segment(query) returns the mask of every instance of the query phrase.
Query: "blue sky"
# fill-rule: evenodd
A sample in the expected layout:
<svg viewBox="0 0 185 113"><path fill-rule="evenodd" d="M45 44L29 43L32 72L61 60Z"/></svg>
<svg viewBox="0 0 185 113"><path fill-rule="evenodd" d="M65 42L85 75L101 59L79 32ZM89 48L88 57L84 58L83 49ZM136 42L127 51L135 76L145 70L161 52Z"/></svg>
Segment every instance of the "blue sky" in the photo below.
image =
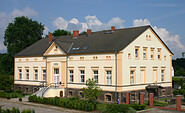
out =
<svg viewBox="0 0 185 113"><path fill-rule="evenodd" d="M12 22L14 17L23 15L38 21L44 24L46 29L43 34L47 34L49 31L52 32L57 29L73 30L78 29L81 31L87 30L85 29L90 28L95 31L106 29L110 29L110 26L114 25L118 28L126 28L134 26L146 25L150 24L168 46L173 52L175 54L173 58L181 57L181 53L185 51L185 4L185 0L1 0L0 11L0 42L0 53L6 52L6 49L3 45L3 40L4 32L9 22Z"/></svg>

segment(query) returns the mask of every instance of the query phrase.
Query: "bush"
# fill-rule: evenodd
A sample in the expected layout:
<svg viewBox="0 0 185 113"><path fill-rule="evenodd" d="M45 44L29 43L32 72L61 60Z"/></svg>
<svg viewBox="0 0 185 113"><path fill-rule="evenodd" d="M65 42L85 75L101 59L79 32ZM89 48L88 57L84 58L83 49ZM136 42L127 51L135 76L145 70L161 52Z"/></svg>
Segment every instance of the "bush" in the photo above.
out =
<svg viewBox="0 0 185 113"><path fill-rule="evenodd" d="M136 110L131 107L130 106L127 113L136 113Z"/></svg>
<svg viewBox="0 0 185 113"><path fill-rule="evenodd" d="M81 100L77 97L68 98L66 99L62 99L58 97L52 98L45 98L37 97L36 95L32 95L34 96L31 96L28 98L29 102L38 102L40 103L53 105L58 106L69 108L74 109L82 110L87 111L91 111L96 109L96 103L93 103L89 101L85 100Z"/></svg>
<svg viewBox="0 0 185 113"><path fill-rule="evenodd" d="M174 90L173 93L174 95L178 95L179 94L179 90Z"/></svg>
<svg viewBox="0 0 185 113"><path fill-rule="evenodd" d="M154 106L158 106L163 107L169 105L169 103L167 102L165 102L154 100L153 103ZM149 105L149 101L148 101L144 104Z"/></svg>
<svg viewBox="0 0 185 113"><path fill-rule="evenodd" d="M129 105L125 104L107 104L106 110L103 111L103 113L116 113L120 112L123 113L127 113L129 109Z"/></svg>
<svg viewBox="0 0 185 113"><path fill-rule="evenodd" d="M136 110L144 110L146 107L146 105L142 104L143 105L139 105L138 103L134 103L129 106Z"/></svg>
<svg viewBox="0 0 185 113"><path fill-rule="evenodd" d="M4 92L0 92L0 98L6 98L7 97L7 93L3 91Z"/></svg>
<svg viewBox="0 0 185 113"><path fill-rule="evenodd" d="M27 109L28 110L24 110L20 113L35 113L35 110L31 110Z"/></svg>

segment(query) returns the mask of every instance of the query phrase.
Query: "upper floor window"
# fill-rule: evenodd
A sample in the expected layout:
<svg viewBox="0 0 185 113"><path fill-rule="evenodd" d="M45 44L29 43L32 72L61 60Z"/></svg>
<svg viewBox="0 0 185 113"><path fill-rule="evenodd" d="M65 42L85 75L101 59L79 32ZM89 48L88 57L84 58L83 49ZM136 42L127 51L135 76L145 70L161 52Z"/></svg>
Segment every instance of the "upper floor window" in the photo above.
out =
<svg viewBox="0 0 185 113"><path fill-rule="evenodd" d="M35 80L38 80L38 70L35 70Z"/></svg>
<svg viewBox="0 0 185 113"><path fill-rule="evenodd" d="M93 60L97 60L98 58L99 57L95 56L94 55Z"/></svg>
<svg viewBox="0 0 185 113"><path fill-rule="evenodd" d="M131 70L130 73L130 84L134 84L134 80L135 70Z"/></svg>
<svg viewBox="0 0 185 113"><path fill-rule="evenodd" d="M130 60L131 56L131 53L128 53L128 57Z"/></svg>
<svg viewBox="0 0 185 113"><path fill-rule="evenodd" d="M147 59L147 48L143 48L143 59Z"/></svg>
<svg viewBox="0 0 185 113"><path fill-rule="evenodd" d="M106 59L111 59L111 56L106 56Z"/></svg>
<svg viewBox="0 0 185 113"><path fill-rule="evenodd" d="M74 57L69 57L69 60L72 60L73 58Z"/></svg>
<svg viewBox="0 0 185 113"><path fill-rule="evenodd" d="M80 57L80 60L84 60L84 57Z"/></svg>
<svg viewBox="0 0 185 113"><path fill-rule="evenodd" d="M161 49L158 49L157 55L158 53L158 58L160 61L161 57Z"/></svg>
<svg viewBox="0 0 185 113"><path fill-rule="evenodd" d="M74 77L73 74L73 70L69 70L69 72L70 82L73 82L74 79L72 78Z"/></svg>
<svg viewBox="0 0 185 113"><path fill-rule="evenodd" d="M164 60L166 60L166 54L164 57Z"/></svg>
<svg viewBox="0 0 185 113"><path fill-rule="evenodd" d="M43 80L46 81L46 70L43 70Z"/></svg>
<svg viewBox="0 0 185 113"><path fill-rule="evenodd" d="M85 71L84 70L80 70L80 82L83 83L85 82Z"/></svg>
<svg viewBox="0 0 185 113"><path fill-rule="evenodd" d="M138 59L139 59L139 48L135 48L135 58Z"/></svg>
<svg viewBox="0 0 185 113"><path fill-rule="evenodd" d="M19 78L21 81L22 77L22 71L23 70L19 69Z"/></svg>
<svg viewBox="0 0 185 113"><path fill-rule="evenodd" d="M150 51L151 59L154 59L154 49L152 47Z"/></svg>
<svg viewBox="0 0 185 113"><path fill-rule="evenodd" d="M26 79L29 80L29 69L26 69Z"/></svg>
<svg viewBox="0 0 185 113"><path fill-rule="evenodd" d="M98 70L94 70L93 72L94 82L95 80L97 84L98 82Z"/></svg>
<svg viewBox="0 0 185 113"><path fill-rule="evenodd" d="M111 71L106 71L106 78L107 84L112 84L112 78Z"/></svg>

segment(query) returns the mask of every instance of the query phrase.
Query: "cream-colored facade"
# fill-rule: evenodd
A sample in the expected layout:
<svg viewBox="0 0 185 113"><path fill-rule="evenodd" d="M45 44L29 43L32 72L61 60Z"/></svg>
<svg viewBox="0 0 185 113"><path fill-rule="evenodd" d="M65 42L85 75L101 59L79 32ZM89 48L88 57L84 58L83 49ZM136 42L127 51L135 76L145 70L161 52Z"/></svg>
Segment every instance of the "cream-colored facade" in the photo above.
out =
<svg viewBox="0 0 185 113"><path fill-rule="evenodd" d="M85 81L89 78L94 78L95 74L94 72L96 71L96 75L98 75L98 82L97 84L101 87L103 91L120 92L124 92L138 90L144 90L147 85L152 84L157 84L163 87L172 87L172 54L169 50L154 32L150 27L146 31L141 34L131 43L121 51L109 52L92 53L76 54L66 54L54 41L45 53L41 56L31 56L15 57L15 84L30 85L34 85L39 86L42 82L47 82L49 87L53 86L57 84L58 89L51 89L46 92L44 96L49 97L60 96L60 91L63 91L63 96L67 95L65 94L66 88L71 89L81 89L85 86L85 82L81 81L81 75L84 75L84 81ZM46 80L43 79L43 70L46 70ZM38 70L38 77L39 78L35 79L35 70ZM29 79L26 78L27 70L29 70ZM59 75L57 81L59 82L56 82L55 77L56 73ZM57 68L59 72L54 73ZM71 80L70 75L74 75Z"/></svg>

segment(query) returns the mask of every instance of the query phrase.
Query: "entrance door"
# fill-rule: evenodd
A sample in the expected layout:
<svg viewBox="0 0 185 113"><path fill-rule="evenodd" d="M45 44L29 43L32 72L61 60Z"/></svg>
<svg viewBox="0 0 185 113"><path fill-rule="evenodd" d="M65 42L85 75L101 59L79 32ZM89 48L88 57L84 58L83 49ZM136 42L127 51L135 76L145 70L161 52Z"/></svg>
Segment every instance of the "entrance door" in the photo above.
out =
<svg viewBox="0 0 185 113"><path fill-rule="evenodd" d="M59 69L58 68L54 68L54 82L57 87L59 84Z"/></svg>
<svg viewBox="0 0 185 113"><path fill-rule="evenodd" d="M60 91L60 97L63 97L63 91Z"/></svg>

